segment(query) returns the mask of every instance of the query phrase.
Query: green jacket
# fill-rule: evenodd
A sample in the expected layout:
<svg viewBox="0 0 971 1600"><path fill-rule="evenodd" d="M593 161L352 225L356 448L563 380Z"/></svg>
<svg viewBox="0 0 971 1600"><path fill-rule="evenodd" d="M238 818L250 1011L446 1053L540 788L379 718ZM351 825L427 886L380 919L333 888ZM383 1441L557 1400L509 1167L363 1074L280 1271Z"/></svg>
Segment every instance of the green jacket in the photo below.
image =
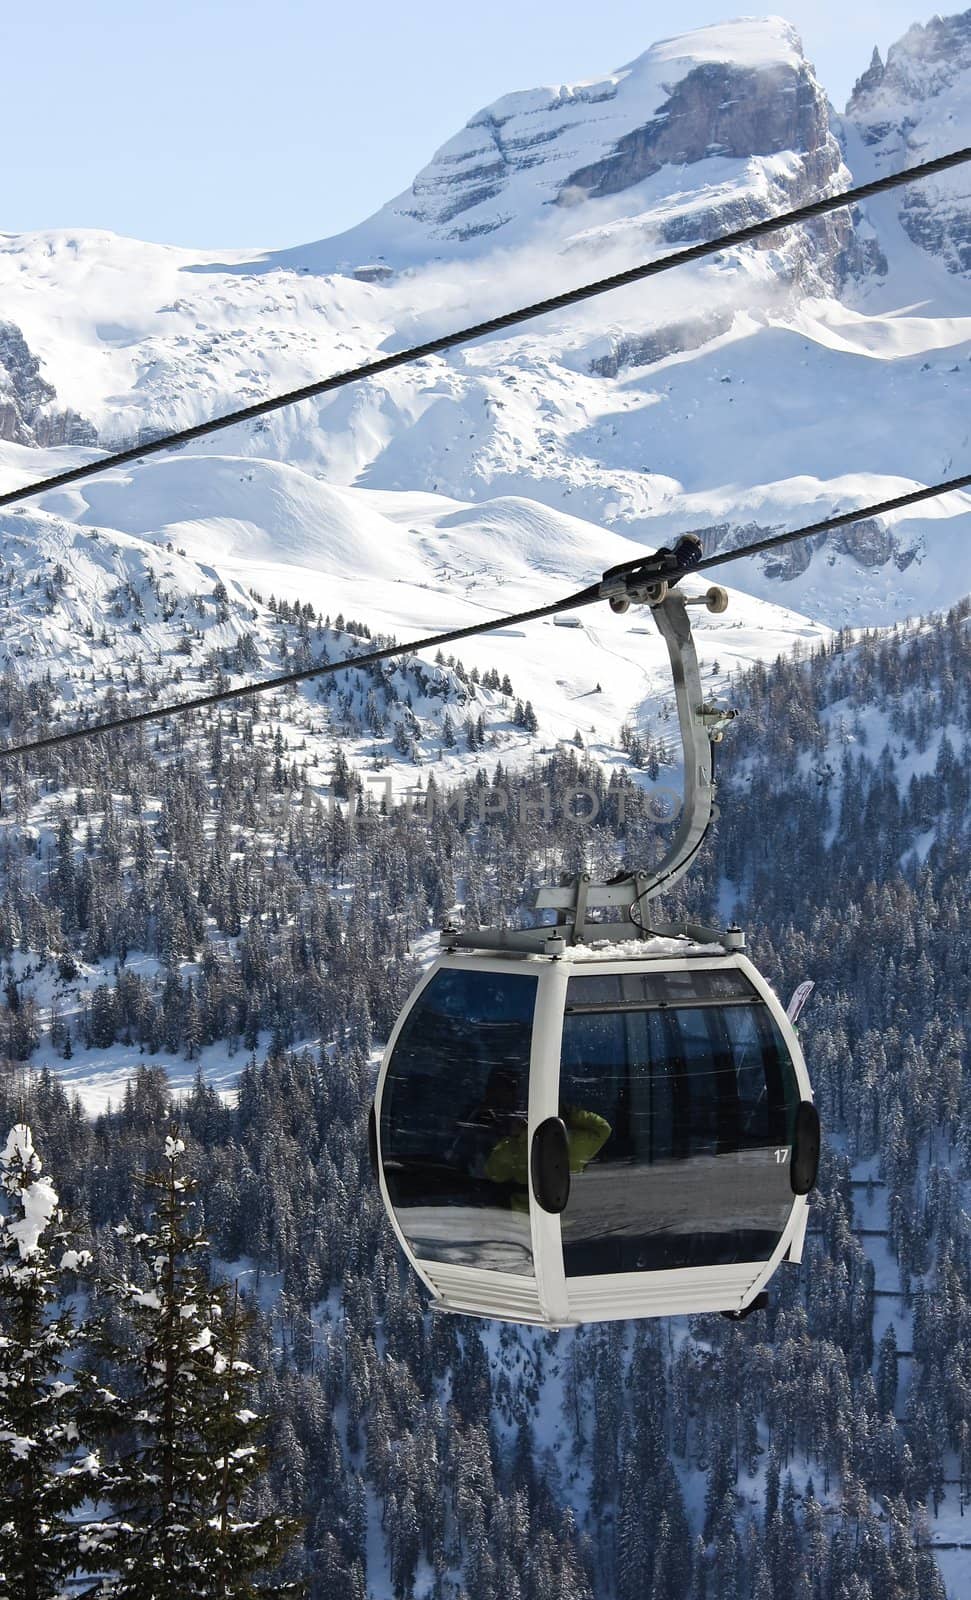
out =
<svg viewBox="0 0 971 1600"><path fill-rule="evenodd" d="M567 1106L562 1114L569 1136L570 1169L572 1173L581 1173L606 1142L612 1131L610 1124L597 1113ZM485 1166L486 1175L492 1182L512 1184L525 1188L528 1184L528 1134L525 1127L499 1140L487 1159Z"/></svg>

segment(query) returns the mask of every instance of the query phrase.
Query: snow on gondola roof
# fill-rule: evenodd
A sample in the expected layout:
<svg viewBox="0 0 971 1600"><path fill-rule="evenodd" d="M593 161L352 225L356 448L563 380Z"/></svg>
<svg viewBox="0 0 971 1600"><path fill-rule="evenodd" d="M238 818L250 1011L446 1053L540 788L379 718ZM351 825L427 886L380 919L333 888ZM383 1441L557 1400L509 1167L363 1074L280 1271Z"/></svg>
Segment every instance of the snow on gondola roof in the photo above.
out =
<svg viewBox="0 0 971 1600"><path fill-rule="evenodd" d="M725 957L727 952L719 942L701 943L680 937L655 936L649 939L633 939L625 941L605 940L567 946L560 957L564 962L596 962L675 958L694 956Z"/></svg>

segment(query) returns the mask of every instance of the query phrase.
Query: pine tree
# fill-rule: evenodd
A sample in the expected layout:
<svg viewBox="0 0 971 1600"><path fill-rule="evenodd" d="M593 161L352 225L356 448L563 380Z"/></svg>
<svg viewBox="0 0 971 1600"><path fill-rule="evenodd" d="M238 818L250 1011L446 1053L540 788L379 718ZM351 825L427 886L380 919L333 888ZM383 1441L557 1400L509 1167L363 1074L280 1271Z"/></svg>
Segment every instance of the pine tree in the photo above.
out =
<svg viewBox="0 0 971 1600"><path fill-rule="evenodd" d="M897 1397L898 1377L898 1350L895 1327L891 1321L880 1340L876 1384L878 1402L882 1416L893 1415Z"/></svg>
<svg viewBox="0 0 971 1600"><path fill-rule="evenodd" d="M97 1527L74 1519L83 1501L99 1497L102 1475L98 1454L89 1448L98 1397L94 1383L71 1370L80 1337L72 1311L55 1307L66 1291L65 1277L85 1262L81 1252L65 1249L66 1237L56 1229L59 1223L58 1196L43 1169L28 1126L19 1123L10 1130L0 1157L0 1183L6 1215L0 1217L0 1468L0 1592L28 1600L45 1600L61 1593L63 1581L86 1562L85 1551L97 1546Z"/></svg>
<svg viewBox="0 0 971 1600"><path fill-rule="evenodd" d="M129 1369L132 1391L125 1416L132 1419L129 1436L110 1473L108 1496L114 1513L113 1574L97 1592L105 1600L222 1600L297 1592L293 1585L259 1577L278 1562L295 1535L297 1525L276 1515L245 1516L244 1498L264 1470L265 1456L257 1444L261 1420L248 1404L255 1374L240 1352L245 1324L236 1296L223 1285L210 1285L205 1268L206 1240L195 1225L194 1180L184 1174L184 1142L171 1135L165 1141L165 1167L145 1180L156 1207L152 1229L133 1238L146 1273L143 1283L123 1283L119 1293L134 1326L133 1350L115 1349L114 1359Z"/></svg>
<svg viewBox="0 0 971 1600"><path fill-rule="evenodd" d="M335 745L331 778L331 789L335 798L345 800L349 797L350 789L350 769L344 749L339 745Z"/></svg>

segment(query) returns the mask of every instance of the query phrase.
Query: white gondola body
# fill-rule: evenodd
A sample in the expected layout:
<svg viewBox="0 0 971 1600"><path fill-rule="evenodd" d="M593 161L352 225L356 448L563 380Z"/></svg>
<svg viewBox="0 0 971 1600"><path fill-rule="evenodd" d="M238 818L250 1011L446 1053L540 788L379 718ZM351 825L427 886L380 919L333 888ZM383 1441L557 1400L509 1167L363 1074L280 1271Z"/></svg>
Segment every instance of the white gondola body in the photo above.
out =
<svg viewBox="0 0 971 1600"><path fill-rule="evenodd" d="M684 1161L667 1160L651 1168L649 1191L654 1220L637 1215L638 1171L622 1162L603 1164L594 1156L573 1186L562 1216L543 1209L527 1176L517 1208L489 1210L485 1244L481 1235L483 1213L455 1202L436 1208L397 1207L388 1180L396 1181L382 1132L385 1096L398 1042L429 986L444 972L529 976L536 985L528 1049L528 1103L519 1113L526 1124L524 1148L532 1150L535 1131L564 1108L561 1068L568 983L581 975L629 980L631 975L714 974L701 983L750 985L751 1005L771 1016L776 1048L788 1056L789 1101L812 1102L812 1090L798 1038L777 996L744 954L708 948L672 957L670 940L646 941L637 956L578 945L556 961L537 955L446 954L437 960L417 985L390 1038L379 1075L375 1100L377 1168L382 1197L402 1249L441 1310L553 1327L604 1320L712 1312L744 1313L785 1259L799 1260L806 1226L807 1198L791 1192L780 1202L780 1183L791 1152L785 1142ZM570 1270L570 1257L597 1255L597 1239L571 1245L571 1204L580 1190L604 1227L604 1262L628 1226L663 1229L666 1218L676 1233L713 1206L726 1175L736 1204L756 1206L761 1189L771 1187L774 1197L772 1247L758 1249L758 1258L620 1272ZM729 1224L710 1214L704 1226L716 1230Z"/></svg>

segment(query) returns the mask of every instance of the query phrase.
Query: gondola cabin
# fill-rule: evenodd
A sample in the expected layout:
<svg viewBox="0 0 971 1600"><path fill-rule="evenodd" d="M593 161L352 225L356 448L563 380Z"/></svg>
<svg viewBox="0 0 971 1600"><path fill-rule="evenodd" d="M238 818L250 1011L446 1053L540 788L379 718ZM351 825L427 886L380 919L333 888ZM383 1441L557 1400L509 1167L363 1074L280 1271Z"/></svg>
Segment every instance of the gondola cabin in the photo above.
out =
<svg viewBox="0 0 971 1600"><path fill-rule="evenodd" d="M743 953L664 937L615 950L574 945L557 956L453 952L440 957L416 989L389 1042L376 1090L373 1142L382 1195L402 1248L442 1309L557 1327L599 1320L711 1311L744 1314L782 1261L800 1259L818 1151L818 1127L799 1041L776 995Z"/></svg>
<svg viewBox="0 0 971 1600"><path fill-rule="evenodd" d="M700 557L701 541L688 534L662 556L670 577L658 582L632 562L606 572L599 591L617 613L646 603L669 652L684 755L684 798L676 829L658 866L593 884L587 874L538 892L535 910L557 920L526 929L445 930L445 951L414 992L394 1030L380 1071L371 1123L372 1154L384 1201L402 1247L439 1306L448 1310L555 1327L599 1320L716 1311L739 1318L755 1306L780 1263L800 1260L819 1153L819 1124L794 1023L744 952L741 932L658 922L652 903L684 877L703 842L714 810L713 750L735 713L705 697L688 614L690 604L722 613L729 597L717 587L691 597L673 586Z"/></svg>

